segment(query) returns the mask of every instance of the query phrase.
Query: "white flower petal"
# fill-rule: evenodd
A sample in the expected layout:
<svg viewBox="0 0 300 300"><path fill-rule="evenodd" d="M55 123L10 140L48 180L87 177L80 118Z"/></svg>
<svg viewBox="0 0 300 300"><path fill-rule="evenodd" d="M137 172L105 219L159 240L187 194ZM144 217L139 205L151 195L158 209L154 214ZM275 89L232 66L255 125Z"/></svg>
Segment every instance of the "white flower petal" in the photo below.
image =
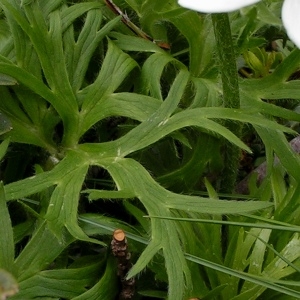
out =
<svg viewBox="0 0 300 300"><path fill-rule="evenodd" d="M298 0L285 0L283 4L282 11L282 21L287 33L289 37L295 44L299 49L300 47L300 24L299 20L300 12L300 1Z"/></svg>
<svg viewBox="0 0 300 300"><path fill-rule="evenodd" d="M205 13L218 13L229 12L240 9L241 8L250 5L254 4L260 1L261 0L178 0L179 5L189 9Z"/></svg>

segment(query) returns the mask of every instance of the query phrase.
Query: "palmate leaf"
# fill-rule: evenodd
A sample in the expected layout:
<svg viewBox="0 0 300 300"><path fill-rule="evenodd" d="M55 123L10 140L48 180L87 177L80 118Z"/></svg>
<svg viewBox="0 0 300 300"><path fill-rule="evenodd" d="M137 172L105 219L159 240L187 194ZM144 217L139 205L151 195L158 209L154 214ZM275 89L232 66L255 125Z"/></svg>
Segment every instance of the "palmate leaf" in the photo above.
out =
<svg viewBox="0 0 300 300"><path fill-rule="evenodd" d="M110 173L116 183L119 191L130 190L139 198L149 213L161 216L172 216L171 209L179 209L187 211L192 211L221 214L226 213L238 213L245 210L251 211L268 207L271 204L259 202L240 202L238 206L236 202L222 201L175 194L166 190L157 184L140 164L131 159L122 159L120 158L110 161L99 160L98 164L107 169ZM172 224L164 220L154 219L151 224L152 231L151 238L151 242L142 254L140 258L129 274L130 277L141 271L151 259L160 249L163 251L169 278L170 290L169 290L171 299L182 299L182 291L185 290L184 286L184 282L190 283L189 272L183 258L183 254L181 249L179 235L176 223ZM97 191L92 194L95 199ZM103 197L103 192L98 195ZM166 238L172 235L172 239Z"/></svg>
<svg viewBox="0 0 300 300"><path fill-rule="evenodd" d="M53 169L50 171L41 173L37 175L32 176L20 181L5 185L6 201L20 198L25 197L29 195L37 193L50 187L56 185L59 180L64 177L65 172L72 172L77 167L73 166L69 166L69 159L64 159ZM71 162L74 163L74 161Z"/></svg>
<svg viewBox="0 0 300 300"><path fill-rule="evenodd" d="M118 151L120 156L124 156L137 150L144 148L172 132L183 127L192 126L197 126L202 128L209 132L214 132L221 135L241 148L251 151L235 135L218 123L208 119L226 119L237 120L243 122L247 122L267 128L271 130L279 130L294 133L294 131L273 122L256 113L252 113L248 111L228 109L226 108L198 108L186 110L175 114L171 117L170 116L175 109L183 94L187 83L188 72L183 70L177 76L167 97L159 109L145 121L119 140L119 147Z"/></svg>
<svg viewBox="0 0 300 300"><path fill-rule="evenodd" d="M266 128L275 134L276 130L292 132L256 114L241 110L229 110L221 108L211 108L202 110L196 107L183 111L178 109L179 102L184 98L190 79L190 75L185 66L169 54L143 43L137 46L154 52L142 67L140 85L135 89L144 95L129 93L121 93L115 92L138 64L115 44L128 50L135 39L129 40L127 44L118 37L116 44L108 40L108 49L97 78L91 85L83 86L84 77L94 51L105 35L115 26L119 19L114 19L101 29L101 4L89 3L75 5L69 8L64 5L57 10L59 0L52 5L37 1L23 1L24 11L17 2L2 0L2 4L8 17L20 26L17 32L22 31L27 43L23 38L19 39L17 58L21 60L29 59L28 66L32 67L34 61L38 60L39 74L16 65L4 57L0 57L1 72L13 77L44 99L43 104L50 103L63 121L64 136L58 148L64 158L50 171L7 185L5 189L7 200L13 200L40 192L52 186L53 189L44 222L40 222L32 237L16 260L15 265L20 279L27 282L30 295L36 297L41 292L30 287L31 284L45 282L41 272L51 262L75 239L96 243L100 242L88 237L87 233L77 224L77 212L80 193L89 165L98 165L108 170L116 184L117 191L92 191L91 198L119 198L124 199L135 197L139 199L149 214L161 217L171 217L181 212L196 212L219 215L224 214L236 214L255 211L269 207L270 203L258 202L242 202L220 201L213 199L176 194L161 187L138 162L125 156L149 146L177 130L189 126L197 126L207 133L223 137L242 148L250 151L239 139L216 121L224 118L245 122ZM170 289L170 299L182 300L185 292L191 287L191 274L182 249L182 244L185 239L183 228L174 222L154 218L151 222L151 241L128 276L133 276L144 269L156 253L163 253L168 274ZM77 145L80 137L93 125L104 118L117 115L128 117L142 122L121 138L107 143ZM181 31L187 33L187 26L192 24L209 29L210 22L199 17L196 13L191 14L175 10L165 14L169 16ZM213 53L209 52L203 64L198 63L202 56L198 52L201 37L193 32L187 36L191 46L193 67L192 74L197 75L204 72ZM175 79L165 99L161 90L161 77L165 67L170 63L174 63L180 71L172 75ZM98 285L82 298L105 296L105 288L111 269L109 264L107 272ZM73 31L72 22L87 11L84 24L76 39ZM29 58L29 38L37 54ZM96 289L99 285L103 289L98 295ZM206 45L209 49L214 42L210 41ZM39 120L33 111L32 119ZM21 48L23 42L26 47L23 52ZM181 26L179 17L184 19ZM213 89L213 94L217 95L217 90ZM42 69L44 78L40 78ZM201 90L201 84L195 89ZM29 98L23 97L23 103ZM47 284L54 283L46 279ZM120 225L116 222L111 227ZM45 145L37 144L48 149ZM203 94L198 92L197 97Z"/></svg>
<svg viewBox="0 0 300 300"><path fill-rule="evenodd" d="M260 79L244 80L240 82L241 92L241 107L253 111L258 111L262 113L268 114L291 120L295 120L299 121L299 114L277 106L261 101L267 99L269 100L276 99L279 104L281 99L299 99L299 81L297 80L289 81L289 77L295 72L300 61L299 56L299 49L295 49L291 54L284 59L282 63L278 65L272 74Z"/></svg>
<svg viewBox="0 0 300 300"><path fill-rule="evenodd" d="M10 61L1 56L1 62L8 64L3 67L5 74L14 73L21 79L20 83L28 87L34 92L41 96L42 98L30 93L22 91L22 87L15 87L15 92L18 96L22 104L23 108L33 123L27 122L29 124L20 124L19 120L14 117L15 127L13 134L13 140L20 142L30 143L47 148L53 153L53 145L48 148L51 143L48 137L53 135L53 128L58 122L52 111L48 107L46 100L53 104L59 110L55 102L55 96L43 82L41 68L41 64L37 54L32 48L32 42L29 38L34 31L33 27L28 26L28 22L25 17L18 4L11 1L10 3L6 2L1 4L4 8L13 35L15 46L15 58ZM22 62L18 66L11 63L16 60ZM49 130L45 130L46 138L43 134L42 130L37 128L48 128ZM16 108L9 112L14 116L16 113ZM4 103L13 102L9 99L4 99ZM47 9L51 9L51 4ZM32 128L29 127L37 127L33 130ZM8 98L3 95L2 97Z"/></svg>
<svg viewBox="0 0 300 300"><path fill-rule="evenodd" d="M110 172L120 191L125 189L140 199L150 214L154 215L171 216L170 208L221 214L226 213L236 213L261 209L269 206L269 203L253 202L230 203L225 201L220 210L220 202L197 197L183 196L169 192L157 184L140 164L131 159L123 159L114 157L108 158L99 157L98 153L93 151L93 145L84 145L85 151L81 153L77 151L71 151L62 162L57 165L52 171L39 174L32 178L5 186L9 199L25 196L43 189L54 184L57 186L52 195L50 205L46 217L52 229L57 233L50 238L51 230L44 228L41 234L55 245L54 240L59 238L64 225L77 239L89 240L77 228L77 200L87 164L99 164ZM154 220L152 224L152 242L144 253L139 261L132 271L132 275L142 270L158 250L162 249L165 256L170 279L170 284L174 283L181 277L182 286L175 285L170 287L170 292L174 299L181 299L181 293L185 290L184 281L189 282L189 273L184 261L180 240L175 226L166 221ZM16 265L23 278L38 268L40 270L45 264L44 260L35 262L36 266L27 270L26 266L29 262L33 266L36 256L32 250L35 242L39 242L39 234L37 240L33 239L26 247L16 261ZM180 268L174 268L174 260L180 264ZM186 200L190 201L185 205L180 206ZM172 235L172 242L167 238ZM28 182L32 183L28 189ZM127 193L122 196L129 197ZM106 195L100 194L100 198ZM52 261L49 257L46 261Z"/></svg>
<svg viewBox="0 0 300 300"><path fill-rule="evenodd" d="M78 203L81 189L89 163L87 159L86 154L82 154L81 158L73 152L69 152L65 159L49 172L42 173L37 175L12 184L6 185L5 189L8 194L7 200L14 199L30 195L41 191L48 187L55 185L56 186L52 194L47 212L45 217L48 221L49 228L54 232L58 239L61 239L63 235L63 229L66 227L71 234L78 239L100 243L99 241L88 238L77 224L77 215Z"/></svg>
<svg viewBox="0 0 300 300"><path fill-rule="evenodd" d="M59 12L57 10L50 14L51 18L49 20L49 30L38 3L36 1L32 1L29 5L25 5L24 7L26 14L26 18L17 5L12 4L5 0L1 3L4 8L7 15L15 18L19 25L30 38L37 53L48 83L51 88L57 89L57 94L61 96L64 94L64 100L60 102L61 107L58 111L62 114L62 118L66 117L66 108L73 112L76 107L76 100L70 88L64 63L62 43L61 20L59 16ZM49 57L56 58L50 60Z"/></svg>
<svg viewBox="0 0 300 300"><path fill-rule="evenodd" d="M130 153L143 148L153 143L157 140L165 136L168 132L162 132L159 127L164 127L163 125L167 123L169 118L176 108L184 92L186 85L188 81L188 73L183 70L178 75L174 81L172 86L167 97L158 110L154 114L150 115L148 119L135 128L126 135L119 140L119 149L120 155L124 156ZM175 131L174 128L169 132Z"/></svg>
<svg viewBox="0 0 300 300"><path fill-rule="evenodd" d="M52 104L64 123L64 131L63 142L64 146L70 146L76 144L80 136L83 132L78 129L79 117L77 96L74 91L78 91L81 87L85 73L94 52L99 43L112 28L119 22L118 17L101 28L101 4L89 3L82 5L75 5L68 9L62 9L62 13L57 9L52 11L59 3L44 6L36 1L28 1L23 7L25 13L20 9L19 4L5 1L2 4L12 27L17 44L17 50L18 59L25 61L24 68L17 67L5 58L1 60L8 65L3 66L3 73L7 74L14 73L19 73L16 79L21 77L21 82ZM76 42L71 30L67 30L71 25L74 19L87 11L87 18ZM31 113L39 112L42 103L36 103L31 101ZM25 69L31 71L34 65L40 67L25 75ZM42 71L45 77L46 86L41 76ZM112 82L118 79L114 77ZM65 48L62 43L66 42ZM36 109L32 108L35 103ZM107 71L105 67L102 71Z"/></svg>
<svg viewBox="0 0 300 300"><path fill-rule="evenodd" d="M178 69L187 69L182 63L167 52L163 50L156 45L152 42L140 38L134 37L128 37L128 36L113 32L110 36L117 39L113 42L121 49L126 51L155 52L145 62L141 70L141 73L138 79L135 87L135 91L139 93L147 95L149 94L155 98L162 99L161 86L160 78L161 78L164 69L167 65L172 63L178 67Z"/></svg>
<svg viewBox="0 0 300 300"><path fill-rule="evenodd" d="M80 92L84 98L80 114L81 124L80 136L88 130L93 125L102 118L112 115L110 111L107 111L107 116L101 111L106 109L106 103L110 106L108 97L113 93L128 75L132 69L137 66L136 62L126 54L116 47L113 43L109 41L108 46L108 50L100 72L95 82L84 89Z"/></svg>
<svg viewBox="0 0 300 300"><path fill-rule="evenodd" d="M223 202L203 198L180 195L169 192L158 185L141 165L132 159L120 158L118 148L120 140L106 144L82 145L75 149L68 152L65 158L51 171L6 186L6 191L10 200L38 192L52 185L56 185L46 217L50 227L55 233L51 239L60 237L62 229L65 225L73 236L79 239L90 241L80 230L77 224L77 203L82 183L89 164L97 164L105 168L110 172L120 191L128 191L131 197L136 196L144 205L149 213L164 216L172 216L171 209L175 209L219 214L228 213L237 213L256 210L268 207L269 203L257 202L242 202L238 205L234 202ZM190 275L182 252L179 232L176 226L165 221L153 220L151 225L152 229L152 241L142 254L140 259L132 270L130 276L142 270L159 250L163 250L170 283L170 298L175 299L182 299L182 293L186 288L185 284L190 287ZM178 104L173 103L174 99L179 101L184 90L187 81L184 70L178 77L169 97L163 102L162 107L155 115L157 119L154 126L163 121L164 117L172 114ZM20 256L17 261L22 276L30 276L25 272L23 264L27 261L33 263L33 257L29 257L29 249L34 245L29 243ZM153 130L149 123L139 134L147 134ZM45 261L34 266L39 270L45 266ZM136 142L137 137L132 140L128 139L128 143ZM128 192L124 195L118 195L128 197ZM141 144L141 148L148 144ZM161 132L157 139L162 137ZM123 145L127 146L125 140ZM178 265L174 265L175 260ZM106 196L102 194L100 197Z"/></svg>
<svg viewBox="0 0 300 300"><path fill-rule="evenodd" d="M90 241L90 240L83 232L79 227L77 223L77 211L78 207L79 195L86 173L88 166L87 164L82 163L80 167L70 172L65 173L63 177L58 181L55 189L52 194L49 205L48 210L45 217L49 222L49 226L57 235L61 236L61 232L64 227L65 226L72 235L78 239Z"/></svg>
<svg viewBox="0 0 300 300"><path fill-rule="evenodd" d="M69 79L72 84L72 88L77 92L82 86L86 72L92 56L94 52L98 46L101 40L113 29L120 20L119 18L115 18L105 25L100 29L100 26L102 22L101 13L100 9L94 9L88 11L85 23L76 42L77 43L68 43L68 47L72 47L72 54L69 50L66 55L67 68L69 65Z"/></svg>

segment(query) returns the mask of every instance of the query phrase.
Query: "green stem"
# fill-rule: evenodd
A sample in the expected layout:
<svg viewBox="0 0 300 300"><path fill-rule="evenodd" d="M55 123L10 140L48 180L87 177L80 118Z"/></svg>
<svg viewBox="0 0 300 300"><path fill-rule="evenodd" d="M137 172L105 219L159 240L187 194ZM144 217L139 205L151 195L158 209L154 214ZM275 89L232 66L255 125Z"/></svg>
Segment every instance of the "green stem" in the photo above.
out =
<svg viewBox="0 0 300 300"><path fill-rule="evenodd" d="M212 14L212 18L218 52L223 89L223 106L229 108L240 108L239 85L235 53L233 45L228 14L221 13L223 14ZM220 191L227 193L232 193L235 187L238 170L240 150L235 146L226 142L224 154L224 167L221 180ZM242 125L232 121L226 121L224 125L240 138Z"/></svg>

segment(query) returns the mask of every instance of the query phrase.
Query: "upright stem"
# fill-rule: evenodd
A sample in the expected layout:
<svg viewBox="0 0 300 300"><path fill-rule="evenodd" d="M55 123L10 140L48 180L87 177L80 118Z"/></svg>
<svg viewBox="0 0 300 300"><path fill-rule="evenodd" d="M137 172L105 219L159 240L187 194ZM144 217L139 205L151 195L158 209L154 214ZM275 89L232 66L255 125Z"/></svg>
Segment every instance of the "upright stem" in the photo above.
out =
<svg viewBox="0 0 300 300"><path fill-rule="evenodd" d="M223 13L221 14L212 14L212 18L218 52L223 89L223 106L229 108L240 108L239 86L238 81L238 75L236 65L236 59L232 39L228 14ZM224 167L221 182L220 191L227 193L232 193L234 189L237 177L240 152L239 148L229 143L226 142L224 154ZM239 137L241 136L241 125L232 121L226 121L224 125L236 135Z"/></svg>

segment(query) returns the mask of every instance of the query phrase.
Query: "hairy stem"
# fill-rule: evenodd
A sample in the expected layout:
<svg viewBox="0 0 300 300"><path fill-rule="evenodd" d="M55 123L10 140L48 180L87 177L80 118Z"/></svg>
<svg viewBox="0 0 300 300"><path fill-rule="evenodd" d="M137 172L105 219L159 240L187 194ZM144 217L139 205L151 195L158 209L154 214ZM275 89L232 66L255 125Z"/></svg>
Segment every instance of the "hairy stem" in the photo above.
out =
<svg viewBox="0 0 300 300"><path fill-rule="evenodd" d="M228 14L223 13L221 14L213 14L212 17L219 59L223 89L223 106L229 108L240 108L239 88L235 54L233 45ZM237 177L240 151L237 147L229 143L225 143L224 160L224 167L220 185L220 191L227 193L233 193ZM230 121L226 121L224 125L240 138L241 135L241 125L236 122Z"/></svg>

